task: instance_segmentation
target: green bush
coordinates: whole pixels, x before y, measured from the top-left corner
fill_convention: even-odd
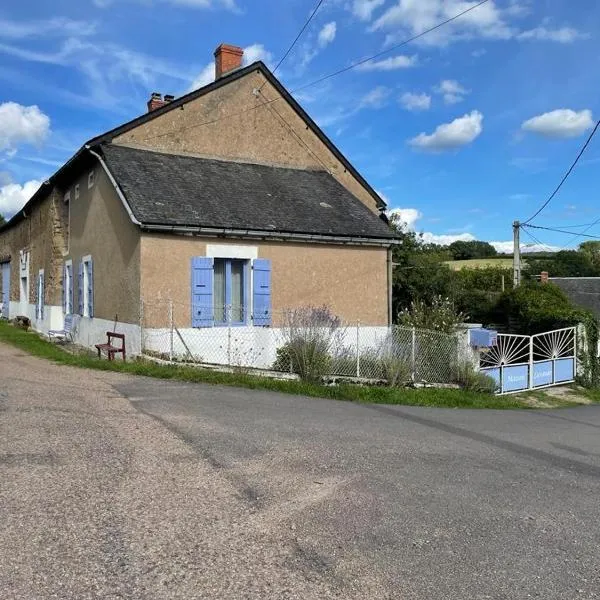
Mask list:
[[[323,346],[318,340],[305,340],[301,338],[297,338],[277,349],[277,357],[273,366],[273,370],[298,374],[301,379],[308,382],[317,383],[321,381],[323,377],[331,372],[332,363],[332,359]]]
[[[465,390],[473,392],[494,394],[498,388],[497,382],[491,377],[476,370],[474,366],[470,363],[467,362],[459,364],[456,369],[456,382],[460,384]]]

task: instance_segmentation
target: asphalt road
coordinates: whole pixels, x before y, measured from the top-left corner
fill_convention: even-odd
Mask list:
[[[112,598],[137,599],[205,598],[216,599],[516,599],[535,598],[568,600],[600,598],[600,406],[537,412],[466,411],[359,405],[258,392],[152,380],[55,366],[0,344],[0,597],[12,600]]]

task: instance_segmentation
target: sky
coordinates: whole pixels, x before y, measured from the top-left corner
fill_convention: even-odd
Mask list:
[[[423,233],[425,240],[439,243],[475,239],[490,241],[502,252],[512,249],[512,221],[528,219],[556,187],[600,117],[600,3],[594,0],[491,0],[449,24],[398,49],[392,47],[477,3],[464,0],[326,0],[276,75],[410,229]],[[260,59],[273,69],[313,10],[317,0],[28,0],[1,4],[0,13],[0,213],[9,218],[85,141],[146,111],[146,102],[153,91],[179,96],[214,79],[213,51],[222,41],[245,48],[245,64]],[[599,219],[600,134],[596,136],[561,192],[532,223],[582,232],[585,225]],[[521,242],[539,249],[527,232],[552,249],[575,247],[583,238],[541,230],[524,230]],[[314,81],[379,52],[387,52],[378,58],[313,86]],[[600,223],[587,233],[600,236]]]

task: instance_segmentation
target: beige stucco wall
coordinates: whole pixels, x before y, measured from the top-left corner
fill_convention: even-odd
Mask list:
[[[272,306],[274,313],[274,324],[277,324],[277,312],[285,309],[304,306],[327,306],[337,315],[348,321],[355,322],[359,320],[363,325],[387,325],[388,316],[387,252],[386,248],[340,246],[276,242],[230,241],[158,234],[143,233],[141,241],[141,291],[144,302],[144,316],[147,327],[164,327],[168,325],[168,310],[169,300],[173,301],[176,326],[187,327],[191,326],[191,258],[197,256],[206,256],[206,244],[217,245],[256,246],[258,257],[272,260]]]
[[[48,196],[31,209],[25,219],[0,233],[0,262],[11,256],[10,300],[17,303],[20,299],[20,251],[30,251],[29,272],[29,303],[34,304],[37,299],[37,290],[36,283],[39,270],[44,269],[45,290],[44,304],[61,305],[62,269],[62,258],[64,250],[65,236],[61,195],[58,191],[49,191]],[[2,285],[0,280],[0,291]]]
[[[327,170],[343,185],[374,212],[378,213],[375,200],[357,179],[347,171],[342,164],[305,123],[284,99],[265,104],[269,100],[282,97],[268,82],[257,97],[253,92],[262,86],[265,80],[261,72],[255,71],[191,102],[157,117],[114,139],[113,143],[152,149],[165,152],[194,154],[204,156],[310,169]]]
[[[92,188],[88,189],[88,172],[82,173],[79,179],[74,181],[71,190],[70,244],[65,259],[72,259],[75,282],[74,306],[76,311],[78,306],[77,289],[77,280],[78,264],[84,256],[91,255],[93,261],[94,279],[94,317],[112,320],[117,314],[119,322],[138,324],[139,317],[140,271],[139,267],[140,247],[140,229],[132,223],[113,187],[102,168],[98,165],[94,168],[95,182]],[[74,186],[78,183],[80,187],[80,197],[76,200],[74,194]]]

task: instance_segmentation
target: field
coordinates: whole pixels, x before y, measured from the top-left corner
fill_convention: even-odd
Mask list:
[[[455,261],[447,261],[445,262],[452,270],[471,269],[489,267],[503,268],[508,269],[512,268],[513,264],[512,258],[501,257],[499,258],[490,258],[474,259]]]

